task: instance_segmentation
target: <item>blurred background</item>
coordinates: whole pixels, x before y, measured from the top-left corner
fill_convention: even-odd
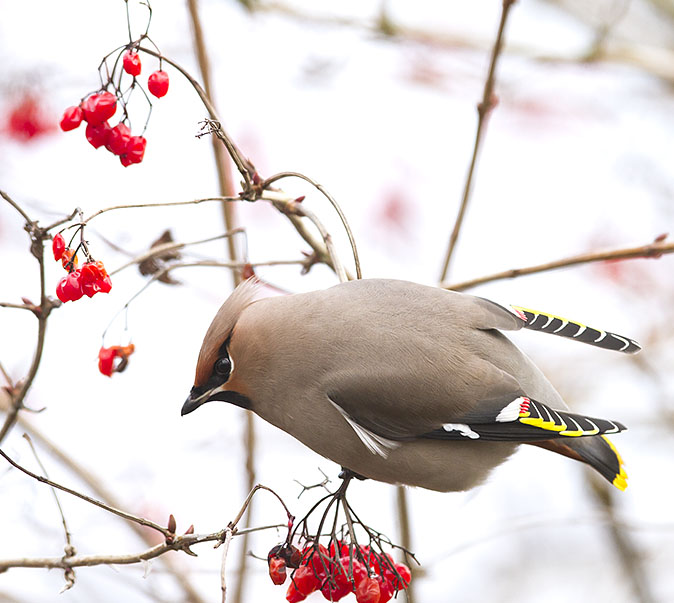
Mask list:
[[[301,171],[324,185],[343,207],[355,233],[366,277],[392,277],[436,285],[470,161],[480,100],[502,5],[495,0],[469,2],[201,0],[199,8],[217,108],[227,130],[263,176],[284,170]],[[626,462],[630,487],[623,493],[604,487],[584,465],[526,446],[475,491],[449,494],[407,490],[413,549],[422,565],[414,581],[415,601],[659,602],[674,601],[674,517],[671,510],[673,452],[673,258],[593,264],[483,285],[471,293],[556,314],[633,337],[645,350],[633,358],[530,332],[512,335],[578,412],[620,420],[630,429],[613,440]],[[598,1],[594,2],[522,0],[512,7],[497,75],[498,104],[488,123],[471,200],[448,278],[449,283],[596,250],[644,245],[671,231],[674,214],[674,3],[669,0]],[[198,533],[218,531],[234,517],[247,494],[245,416],[241,409],[215,403],[181,419],[204,330],[232,287],[232,275],[221,267],[175,270],[178,285],[153,283],[120,315],[119,310],[148,280],[130,267],[114,277],[112,293],[66,305],[51,314],[42,365],[25,402],[30,409],[1,445],[4,451],[29,468],[40,471],[22,433],[30,433],[51,478],[101,499],[105,490],[120,507],[164,524],[172,512],[182,533],[192,523]],[[0,188],[44,225],[81,207],[86,215],[111,205],[192,200],[219,194],[210,141],[196,136],[206,112],[190,85],[170,66],[170,93],[153,104],[144,163],[124,169],[116,158],[87,144],[82,128],[65,134],[57,128],[63,110],[99,87],[97,68],[103,56],[129,41],[123,0],[37,2],[0,2]],[[64,572],[16,568],[0,575],[0,600],[21,602],[220,601],[220,548],[197,546],[198,559],[175,553],[141,566],[78,568],[75,587],[60,596]],[[92,221],[86,232],[94,255],[113,270],[147,248],[167,228],[177,241],[192,241],[223,233],[221,210],[215,203],[174,208],[114,210]],[[51,491],[2,462],[0,468],[0,559],[63,555],[63,531]],[[255,423],[255,479],[277,491],[300,518],[322,494],[299,486],[322,482],[324,471],[336,488],[339,468],[258,419]],[[64,493],[59,497],[78,553],[133,553],[149,546],[126,522]],[[0,205],[0,302],[39,298],[38,271],[20,215],[3,201]],[[239,247],[250,261],[295,260],[309,249],[282,215],[264,203],[237,205],[235,218],[248,234]],[[166,0],[155,3],[149,34],[162,52],[200,79],[187,3]],[[13,381],[26,374],[34,352],[36,321],[30,313],[3,307],[0,311],[0,362]],[[362,519],[400,541],[395,486],[360,481],[350,487],[350,500]],[[328,267],[316,266],[304,277],[297,266],[258,268],[259,277],[288,291],[315,290],[338,282]],[[265,560],[249,558],[239,601],[284,601],[285,589],[271,585]],[[234,600],[242,551],[262,557],[285,536],[272,530],[232,542],[227,572]],[[106,346],[131,339],[137,348],[127,371],[110,379],[97,373],[97,353],[106,327]],[[327,201],[300,183],[282,183],[325,221],[350,269],[348,243]],[[256,500],[251,525],[283,523],[286,515],[264,492]],[[185,251],[185,258],[224,259],[225,243],[219,240]],[[146,29],[147,9],[129,1],[134,37]],[[50,292],[64,273],[59,265],[47,262]],[[147,108],[140,103],[133,129],[142,130]],[[159,67],[155,60],[143,55],[144,74]]]

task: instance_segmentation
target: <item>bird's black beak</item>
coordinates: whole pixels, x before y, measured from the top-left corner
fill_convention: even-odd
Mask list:
[[[212,390],[202,387],[195,387],[192,388],[188,397],[184,403],[181,410],[181,417],[192,412],[209,400],[209,396],[212,392]]]
[[[205,403],[212,401],[223,401],[248,410],[252,408],[250,399],[243,395],[236,392],[222,389],[223,385],[212,387],[210,383],[204,386],[193,387],[181,410],[181,416],[191,413]]]

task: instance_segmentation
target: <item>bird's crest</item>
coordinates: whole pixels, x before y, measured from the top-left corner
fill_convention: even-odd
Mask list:
[[[220,348],[230,336],[235,325],[244,309],[252,303],[259,287],[258,281],[254,278],[250,278],[240,284],[223,304],[216,314],[205,335],[199,355],[195,375],[195,386],[203,385],[207,381],[211,374],[214,362],[217,360]]]

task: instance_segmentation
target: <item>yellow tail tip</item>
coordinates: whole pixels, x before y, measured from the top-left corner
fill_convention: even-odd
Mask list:
[[[624,469],[624,462],[621,456],[611,441],[605,435],[600,436],[605,440],[615,455],[619,463],[620,470],[612,482],[615,487],[624,492],[628,485],[627,480],[628,476]]]

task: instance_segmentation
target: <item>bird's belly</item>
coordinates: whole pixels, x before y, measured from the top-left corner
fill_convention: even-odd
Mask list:
[[[336,413],[320,413],[324,418],[320,421],[316,415],[309,416],[305,413],[301,423],[294,414],[298,407],[293,405],[292,414],[277,412],[263,418],[288,433],[320,455],[367,478],[393,484],[405,484],[443,492],[467,490],[481,483],[493,468],[508,458],[516,448],[517,444],[482,441],[445,441],[426,439],[402,442],[385,457],[370,451],[344,419]]]

